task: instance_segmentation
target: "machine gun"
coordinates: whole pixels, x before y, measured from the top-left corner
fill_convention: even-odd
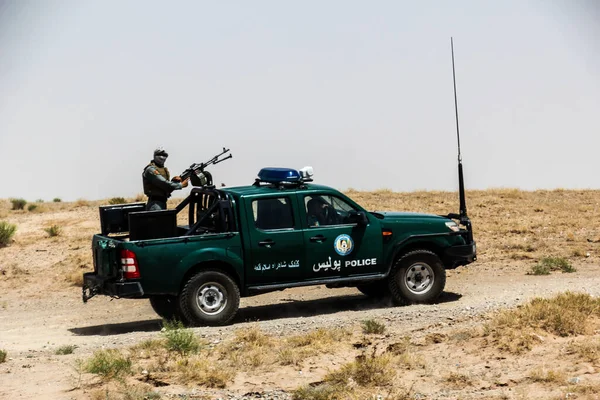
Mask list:
[[[215,165],[219,163],[228,159],[232,158],[232,154],[230,154],[226,157],[222,158],[219,158],[231,150],[223,147],[223,151],[215,156],[209,160],[205,162],[197,163],[193,164],[179,175],[182,181],[186,179],[190,178],[191,184],[197,186],[213,185],[212,176],[208,171],[205,171],[205,168],[210,165]]]

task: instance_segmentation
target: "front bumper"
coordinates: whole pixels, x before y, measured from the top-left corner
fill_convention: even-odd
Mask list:
[[[476,246],[476,242],[474,240],[471,244],[461,245],[452,246],[446,249],[444,254],[444,258],[446,269],[453,269],[459,266],[468,264],[474,262],[477,258]]]
[[[122,298],[134,298],[143,296],[144,292],[140,282],[134,281],[115,281],[113,277],[109,279],[102,277],[100,277],[91,271],[90,273],[85,273],[83,277],[82,298],[84,303],[93,297],[98,294]]]

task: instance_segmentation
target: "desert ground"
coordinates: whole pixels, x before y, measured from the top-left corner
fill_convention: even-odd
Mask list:
[[[391,306],[387,301],[368,298],[354,288],[330,289],[320,286],[292,289],[241,299],[241,309],[231,326],[178,329],[157,317],[147,300],[111,299],[100,295],[83,304],[81,297],[81,275],[92,270],[91,237],[100,230],[98,207],[110,199],[67,202],[28,202],[23,210],[13,210],[11,199],[0,199],[0,220],[16,225],[17,230],[9,244],[0,248],[0,399],[442,399],[599,399],[600,391],[600,191],[555,190],[526,192],[512,188],[467,192],[467,204],[478,246],[478,261],[447,272],[447,287],[437,303],[426,305]],[[440,214],[459,211],[456,192],[360,192],[348,189],[345,193],[369,210],[413,211]],[[102,360],[114,368],[91,368]],[[552,267],[542,275],[544,265]]]

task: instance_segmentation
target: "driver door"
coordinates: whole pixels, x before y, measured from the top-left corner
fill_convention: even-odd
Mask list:
[[[340,197],[327,194],[298,194],[298,201],[301,206],[304,235],[306,267],[312,279],[317,279],[327,277],[342,277],[354,275],[380,273],[384,268],[382,255],[383,239],[379,225],[373,222],[374,217],[367,213],[369,223],[365,226],[360,226],[356,223],[349,222],[349,214],[358,210]],[[316,200],[324,202],[329,214],[317,224],[308,211],[310,200]]]

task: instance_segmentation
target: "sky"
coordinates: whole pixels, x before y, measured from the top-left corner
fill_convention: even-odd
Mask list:
[[[27,0],[0,0],[0,151],[3,173],[0,198],[90,200],[134,196],[142,191],[141,172],[159,145],[170,153],[166,165],[174,175],[228,147],[234,157],[209,169],[218,185],[234,186],[251,184],[262,167],[314,168],[314,182],[345,190],[457,190],[457,144],[450,37],[454,44],[461,149],[466,191],[492,188],[547,189],[600,189],[600,3],[593,0],[534,1],[351,1],[347,0],[257,1]],[[188,194],[189,188],[173,193],[178,197]]]

